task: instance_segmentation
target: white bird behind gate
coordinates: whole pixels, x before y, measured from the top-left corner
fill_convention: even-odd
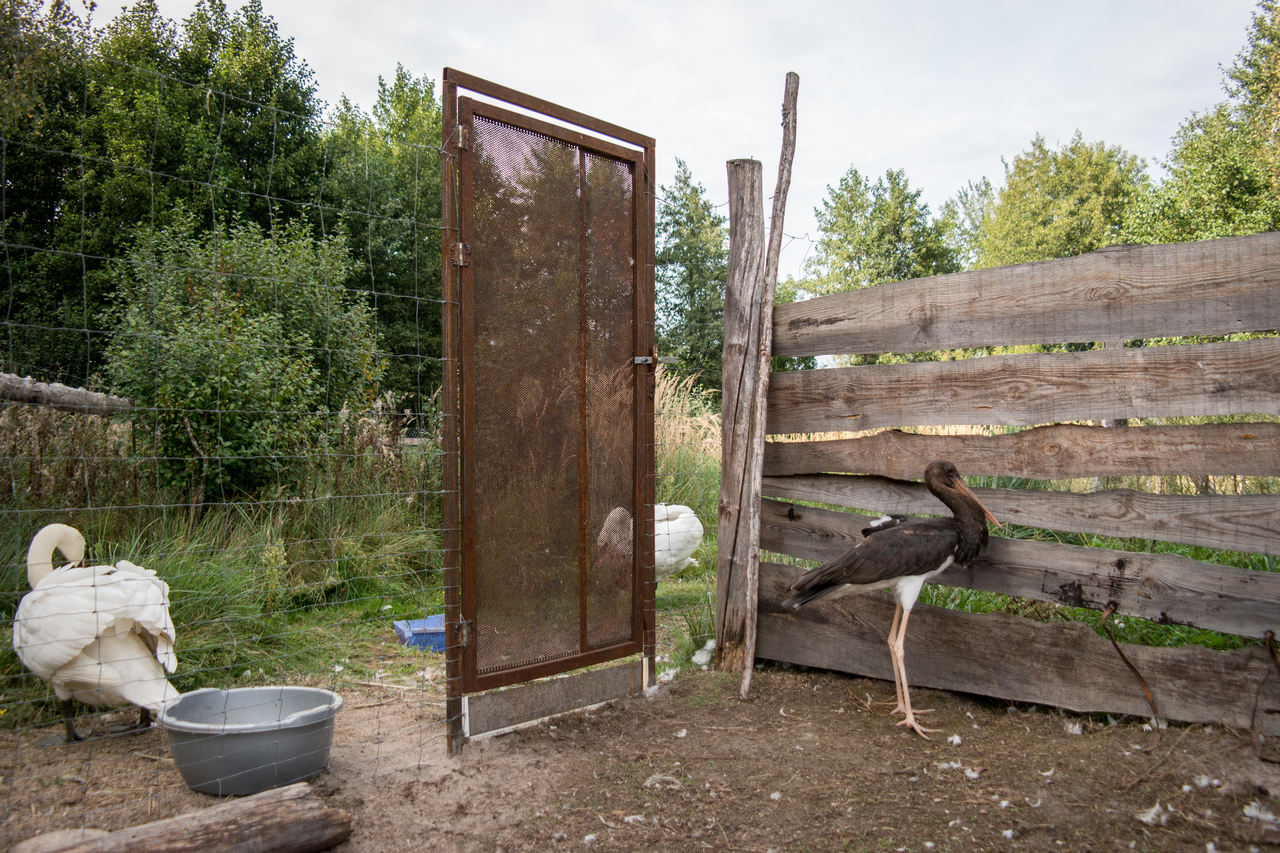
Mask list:
[[[658,503],[654,508],[655,580],[661,580],[684,568],[698,564],[691,556],[700,545],[704,532],[702,524],[694,511],[688,506]],[[630,551],[633,524],[630,514],[621,506],[610,512],[597,539],[598,547],[612,551]]]
[[[68,741],[83,739],[75,730],[72,699],[94,706],[133,704],[142,709],[138,725],[128,728],[142,730],[150,726],[151,714],[179,695],[164,676],[176,670],[175,631],[169,612],[169,587],[154,572],[122,559],[114,565],[84,566],[84,537],[73,527],[56,523],[38,531],[28,551],[28,578],[32,591],[22,598],[15,616],[13,642],[19,658],[28,669],[50,684],[61,702]],[[71,562],[53,570],[52,559],[55,548]]]

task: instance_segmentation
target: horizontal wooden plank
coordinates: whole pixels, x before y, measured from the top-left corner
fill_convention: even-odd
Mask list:
[[[998,613],[976,615],[916,604],[905,636],[905,668],[911,689],[936,688],[1087,712],[1150,716],[1150,708],[1138,684],[1107,640],[1082,622],[1046,624]],[[893,679],[886,639],[894,608],[892,598],[884,592],[811,604],[796,611],[784,610],[778,604],[802,568],[763,562],[760,568],[758,657],[889,680]],[[1200,647],[1154,648],[1123,644],[1124,652],[1151,686],[1162,718],[1195,723],[1221,723],[1248,730],[1257,696],[1259,709],[1280,707],[1280,681],[1260,646],[1225,653]],[[1269,735],[1280,735],[1280,715],[1256,713],[1258,730]]]
[[[768,391],[767,434],[868,430],[881,427],[950,424],[1029,425],[1104,419],[1252,414],[1280,414],[1280,338],[1255,341],[1068,353],[992,356],[953,361],[794,371],[772,374]]]
[[[636,694],[643,690],[641,662],[635,661],[619,665],[530,683],[509,688],[466,696],[466,733],[471,737]]]
[[[1280,328],[1280,232],[1191,243],[1155,246],[1117,246],[1077,257],[886,284],[775,307],[772,353],[776,356],[797,356],[907,352],[1050,343],[1123,340],[1186,335],[1218,335]]]
[[[1124,538],[1149,539],[1214,548],[1280,555],[1280,495],[1157,495],[1125,489],[1080,493],[1026,489],[976,489],[977,496],[1002,523]],[[949,511],[921,484],[883,477],[832,474],[763,478],[763,494],[775,498],[826,503],[893,514],[944,515]]]
[[[949,459],[965,474],[1010,476],[1049,480],[1132,475],[1175,476],[1231,475],[1254,476],[1280,476],[1280,423],[1217,424],[1108,428],[1066,424],[1037,427],[995,436],[966,435],[954,436],[926,435],[887,429],[864,437],[822,441],[766,443],[763,474],[768,477],[828,472],[873,474],[900,479],[920,477],[930,460]]]
[[[950,569],[934,579],[937,583],[1047,601],[1058,604],[1100,610],[1112,602],[1120,613],[1163,623],[1182,624],[1258,638],[1268,629],[1280,634],[1280,574],[1207,564],[1170,554],[1130,552],[992,537],[990,544],[967,569]],[[867,516],[764,500],[761,513],[761,549],[806,559],[827,561],[860,541],[860,529],[866,525]]]

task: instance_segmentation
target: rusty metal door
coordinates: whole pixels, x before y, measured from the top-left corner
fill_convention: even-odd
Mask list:
[[[450,83],[592,129],[589,118],[455,72],[445,71],[451,147],[456,153],[456,200],[457,239],[448,238],[446,277],[457,281],[456,325],[445,322],[457,355],[458,586],[453,616],[452,656],[460,663],[461,692],[470,694],[642,653],[652,659],[652,506],[652,217],[648,180],[653,146],[632,147],[468,96],[454,99]]]

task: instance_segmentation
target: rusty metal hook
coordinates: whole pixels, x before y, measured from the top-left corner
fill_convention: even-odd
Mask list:
[[[1108,617],[1117,610],[1114,602],[1110,602],[1102,612],[1101,619],[1101,626],[1121,659],[1140,684],[1145,696],[1151,707],[1153,716],[1153,725],[1155,736],[1153,743],[1144,749],[1150,751],[1159,745],[1161,738],[1158,709],[1153,694],[1144,678],[1123,652],[1115,639],[1107,622]]]

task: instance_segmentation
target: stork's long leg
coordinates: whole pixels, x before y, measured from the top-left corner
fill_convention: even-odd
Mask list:
[[[891,653],[895,660],[896,672],[901,681],[901,700],[905,707],[905,718],[897,725],[907,725],[924,738],[928,739],[926,732],[935,732],[940,730],[923,728],[916,722],[914,713],[910,703],[909,688],[906,676],[904,654],[904,641],[910,610],[904,608],[897,635],[892,638],[891,645]],[[918,713],[926,713],[925,710]]]
[[[893,671],[897,704],[892,713],[905,713],[906,704],[903,699],[902,683],[899,660],[895,649],[894,642],[903,612],[903,608],[900,603],[896,603],[895,612],[888,636],[888,642]]]

